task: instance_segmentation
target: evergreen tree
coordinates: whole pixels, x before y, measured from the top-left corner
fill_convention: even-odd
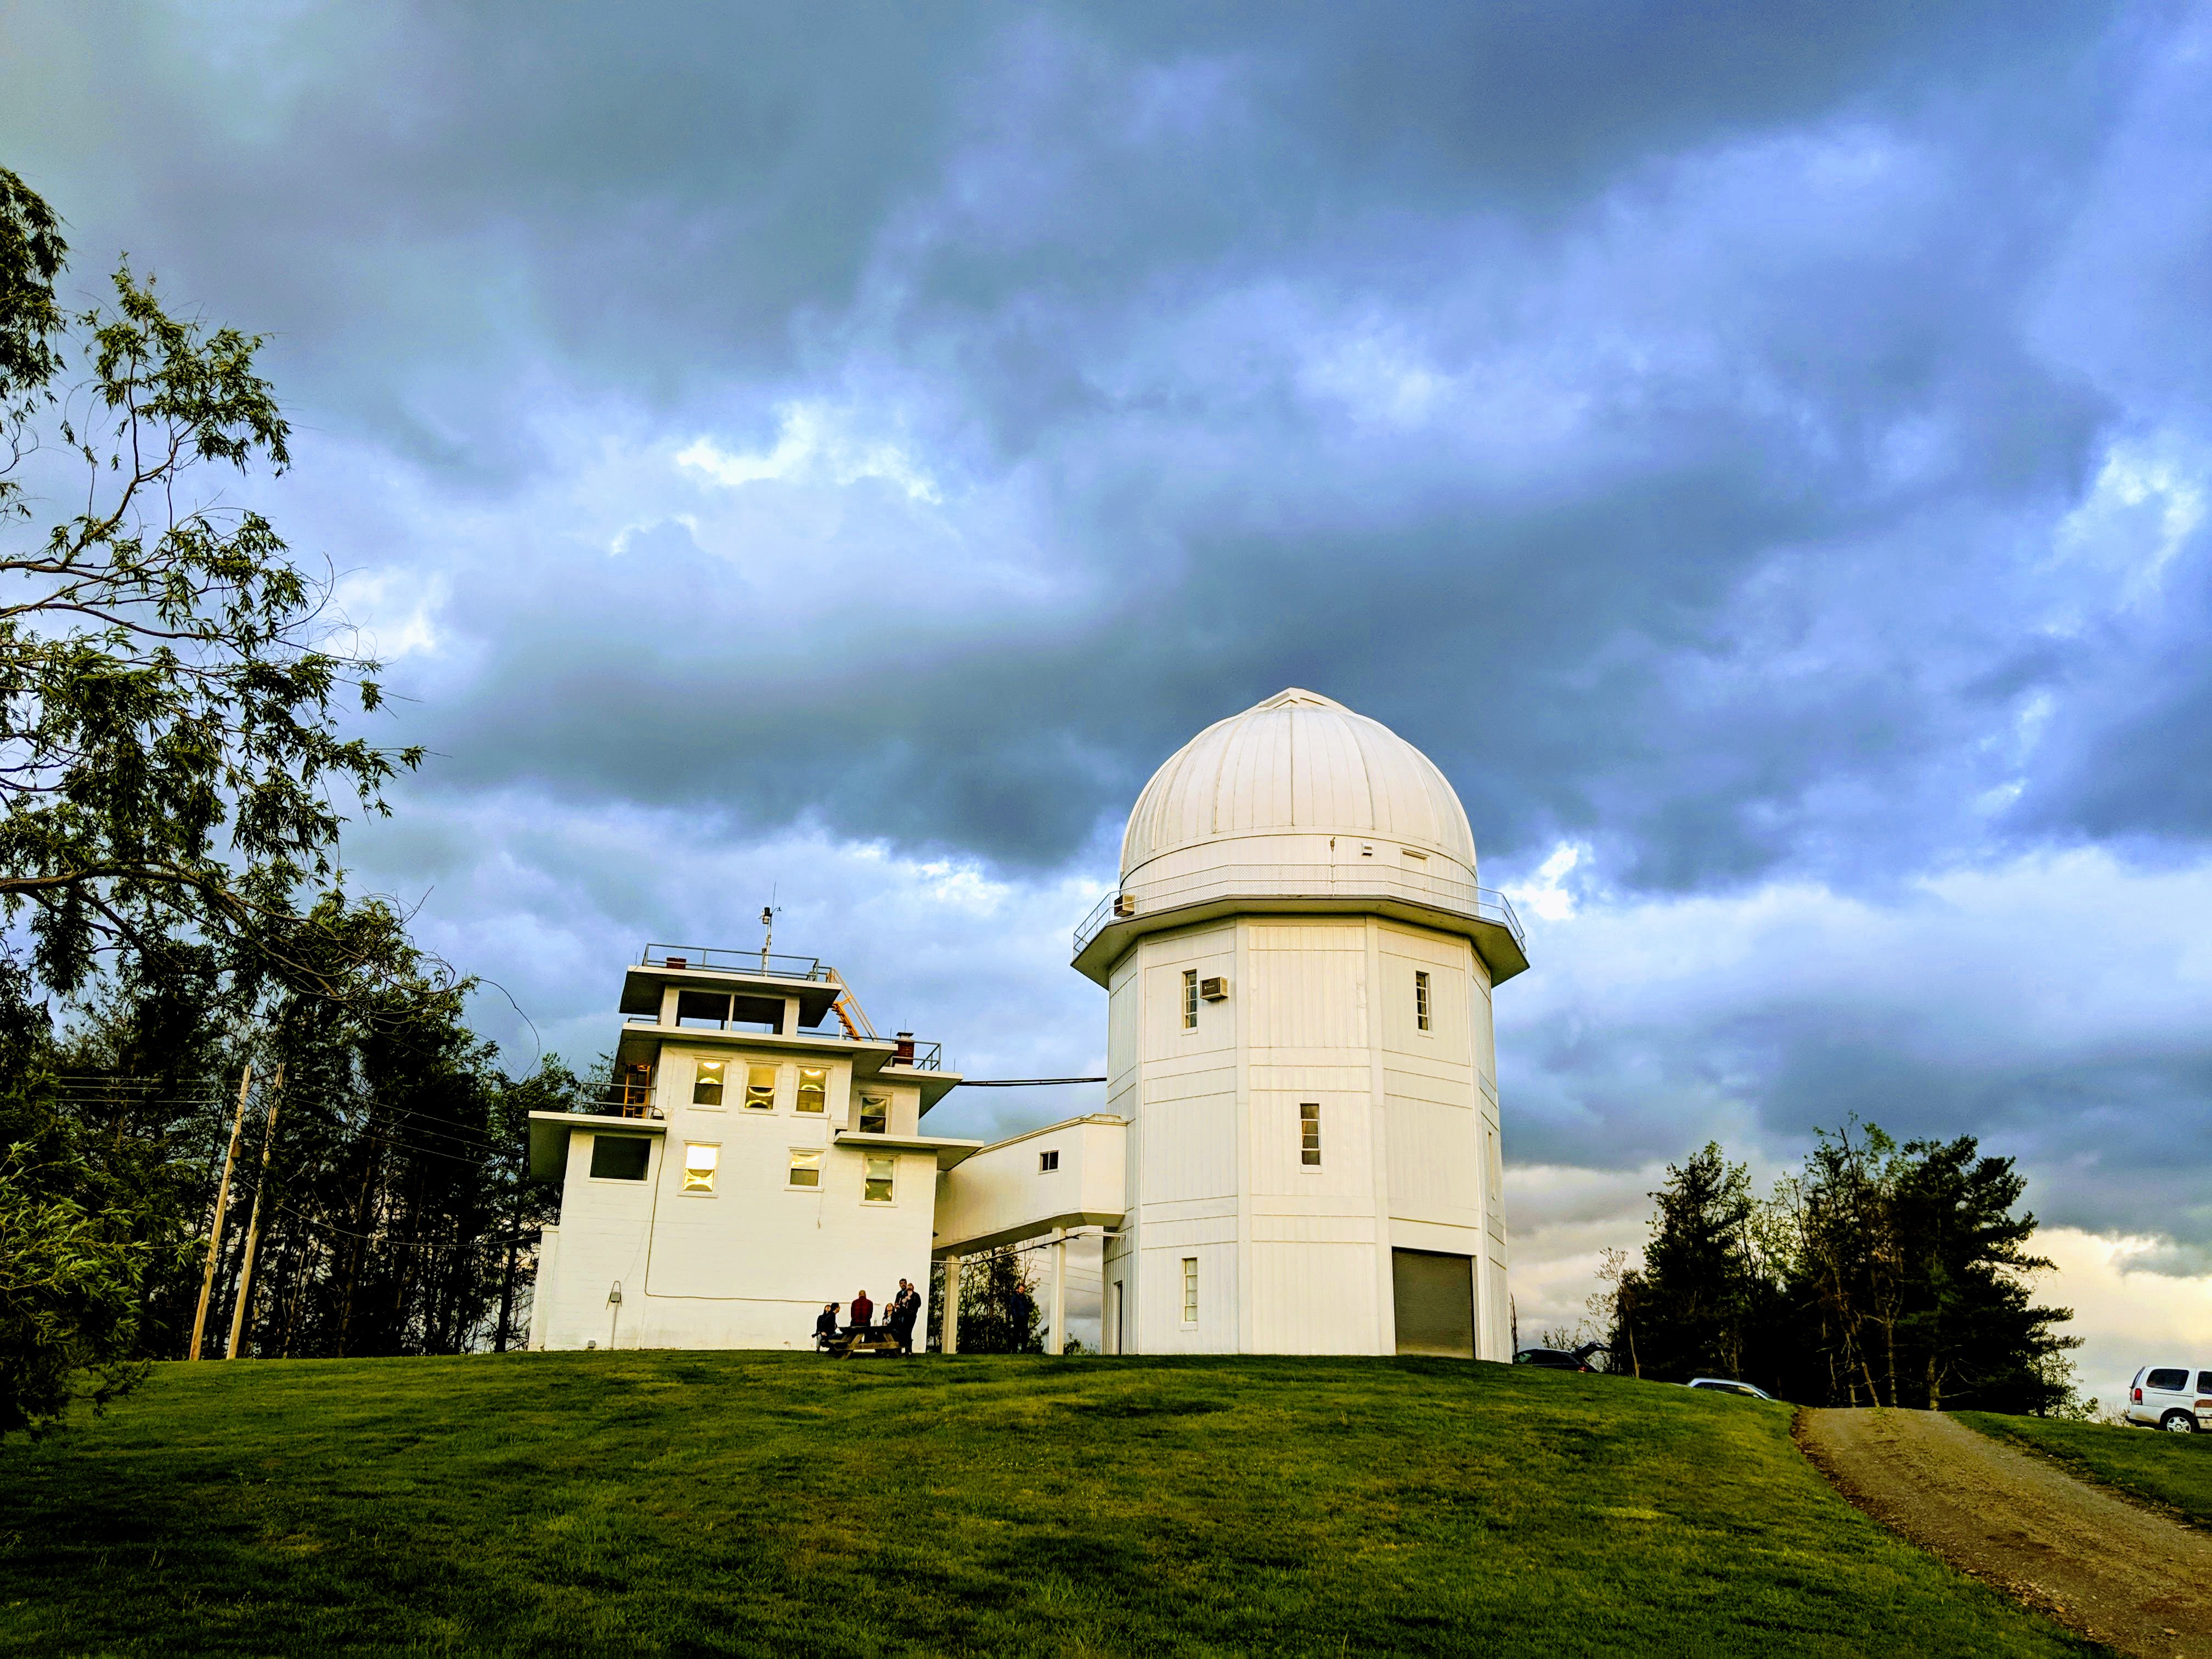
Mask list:
[[[1757,1360],[1772,1299],[1755,1250],[1754,1205],[1745,1165],[1728,1163],[1717,1143],[1710,1143],[1682,1164],[1668,1167],[1667,1185],[1651,1195],[1657,1205],[1642,1268],[1620,1275],[1609,1341],[1615,1367],[1662,1380],[1682,1381],[1700,1374],[1745,1376]]]

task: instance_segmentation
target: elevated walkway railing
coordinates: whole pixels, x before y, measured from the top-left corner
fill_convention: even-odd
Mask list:
[[[1158,881],[1143,881],[1107,894],[1073,933],[1073,954],[1079,957],[1105,927],[1117,920],[1236,897],[1280,900],[1381,898],[1427,906],[1450,914],[1504,926],[1525,953],[1525,930],[1504,893],[1445,878],[1385,866],[1317,865],[1314,866],[1226,866]],[[1135,905],[1126,915],[1117,910],[1117,902],[1126,897]]]

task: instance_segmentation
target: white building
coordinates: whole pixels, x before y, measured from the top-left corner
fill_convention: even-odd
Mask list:
[[[534,1169],[566,1178],[562,1224],[547,1236],[532,1335],[538,1346],[800,1346],[823,1301],[926,1276],[926,1266],[1008,1243],[1048,1242],[1052,1346],[1063,1336],[1066,1240],[1103,1236],[1103,1342],[1108,1352],[1510,1354],[1492,991],[1527,966],[1519,925],[1503,898],[1477,886],[1473,836],[1455,793],[1427,758],[1379,724],[1310,692],[1288,690],[1203,732],[1155,774],[1128,821],[1120,885],[1076,933],[1075,967],[1109,990],[1109,1109],[989,1146],[922,1135],[920,1115],[960,1080],[921,1054],[872,1040],[864,1024],[820,1026],[850,1000],[830,969],[661,951],[629,972],[621,1054],[635,1118],[542,1115],[532,1123]],[[957,1292],[944,1317],[957,1343]]]
[[[860,1290],[886,1304],[900,1277],[927,1285],[938,1170],[981,1145],[922,1135],[921,1117],[961,1079],[939,1067],[937,1045],[876,1038],[836,971],[809,959],[650,945],[625,977],[614,1080],[599,1113],[532,1115],[532,1173],[564,1181],[561,1224],[544,1231],[531,1334],[533,1347],[805,1348],[824,1302],[848,1303]]]

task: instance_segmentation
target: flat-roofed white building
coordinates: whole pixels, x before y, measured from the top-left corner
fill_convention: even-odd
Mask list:
[[[882,1304],[901,1276],[927,1286],[932,1259],[949,1263],[946,1346],[957,1346],[958,1260],[1007,1243],[1042,1246],[1050,1346],[1066,1338],[1065,1277],[1071,1240],[1103,1239],[1102,1344],[1109,1352],[1419,1353],[1510,1359],[1500,1125],[1491,995],[1527,965],[1520,926],[1503,897],[1480,887],[1466,813],[1438,769],[1384,726],[1318,695],[1292,689],[1205,730],[1158,769],[1129,817],[1119,885],[1076,933],[1074,966],[1108,990],[1108,1109],[988,1145],[923,1133],[922,1116],[960,1081],[930,1045],[876,1037],[836,973],[810,959],[650,945],[625,977],[614,1084],[598,1112],[532,1115],[532,1172],[564,1182],[562,1223],[545,1233],[532,1331],[534,1346],[805,1347],[822,1304],[866,1290]]]
[[[809,1347],[815,1316],[828,1300],[847,1303],[861,1289],[885,1304],[901,1277],[927,1285],[939,1171],[981,1144],[923,1134],[922,1116],[961,1079],[941,1066],[938,1045],[874,1035],[836,972],[811,959],[650,945],[624,977],[614,1080],[596,1113],[533,1113],[531,1126],[532,1174],[563,1182],[562,1216],[542,1245],[531,1338],[534,1347]]]

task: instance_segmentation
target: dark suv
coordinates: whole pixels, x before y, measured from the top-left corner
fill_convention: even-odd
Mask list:
[[[1594,1356],[1607,1352],[1602,1344],[1583,1344],[1571,1351],[1542,1346],[1523,1349],[1516,1353],[1512,1362],[1516,1364],[1594,1374],[1598,1369],[1591,1361]]]

